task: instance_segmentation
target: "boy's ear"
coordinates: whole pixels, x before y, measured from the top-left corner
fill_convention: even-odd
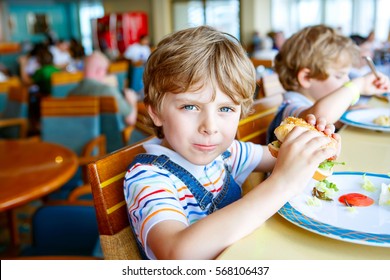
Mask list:
[[[310,73],[310,69],[306,68],[301,68],[303,69],[299,70],[297,77],[299,83],[302,88],[309,88],[311,84],[311,79],[309,75]]]
[[[162,126],[162,121],[159,115],[156,111],[154,107],[153,109],[149,104],[147,107],[147,110],[155,126],[160,127],[158,126]]]

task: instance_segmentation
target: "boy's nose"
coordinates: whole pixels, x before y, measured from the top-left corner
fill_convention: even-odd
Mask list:
[[[205,117],[202,122],[199,129],[200,129],[200,133],[208,134],[209,135],[214,134],[218,132],[218,128],[217,127],[215,118],[211,116],[207,116],[209,117]]]

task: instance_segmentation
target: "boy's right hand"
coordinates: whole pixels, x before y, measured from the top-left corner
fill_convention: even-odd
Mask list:
[[[389,77],[380,72],[378,72],[379,78],[377,78],[374,74],[370,72],[362,77],[357,78],[353,80],[354,84],[355,82],[360,86],[361,92],[362,94],[369,95],[373,95],[385,93],[389,91],[390,85]]]
[[[312,177],[321,162],[338,154],[338,152],[335,148],[327,147],[326,146],[330,141],[329,137],[321,135],[314,131],[308,130],[301,127],[295,127],[288,135],[280,148],[275,166],[271,176],[276,176],[284,179],[290,190],[297,194],[304,189],[307,184]],[[333,137],[339,141],[340,137]]]

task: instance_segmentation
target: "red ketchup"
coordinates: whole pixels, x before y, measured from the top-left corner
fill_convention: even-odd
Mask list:
[[[372,205],[374,202],[375,201],[371,198],[365,195],[358,193],[348,193],[350,194],[346,194],[339,197],[339,202],[347,206],[357,206],[364,207]]]

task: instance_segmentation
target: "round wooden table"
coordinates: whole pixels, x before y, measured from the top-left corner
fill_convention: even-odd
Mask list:
[[[19,242],[12,210],[16,207],[23,205],[31,201],[42,197],[58,189],[74,175],[78,167],[78,162],[77,155],[72,151],[65,147],[56,144],[34,140],[0,140],[0,212],[7,211],[10,215],[10,222],[11,238],[14,245],[18,245]]]

